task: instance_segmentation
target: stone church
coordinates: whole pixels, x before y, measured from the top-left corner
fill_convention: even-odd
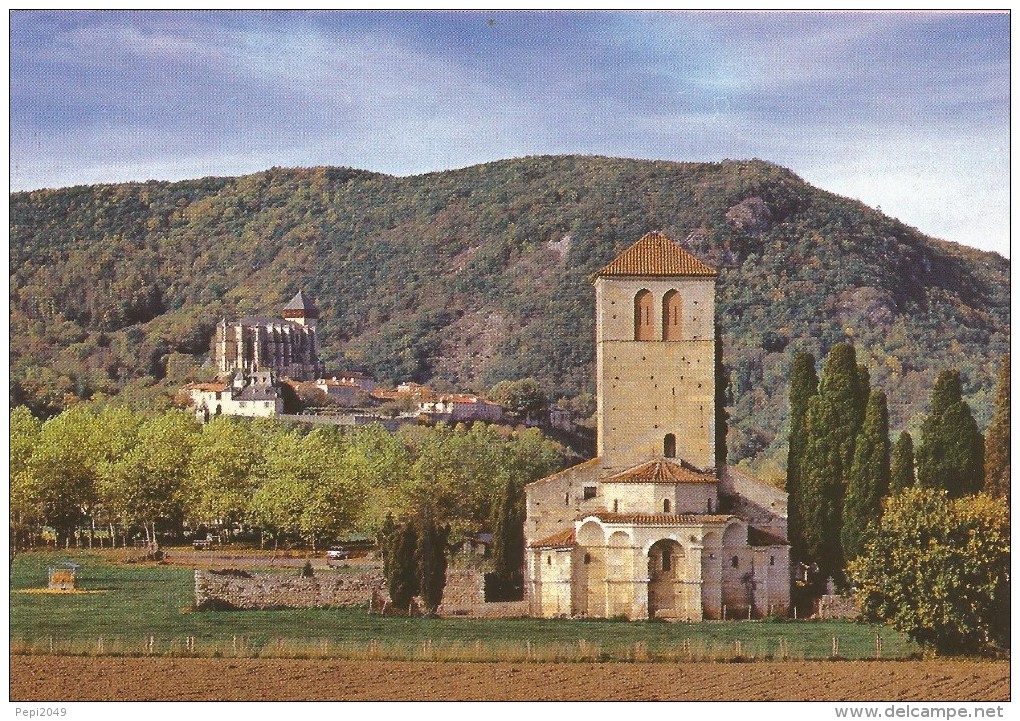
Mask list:
[[[646,234],[595,275],[597,419],[597,457],[526,486],[526,593],[532,615],[545,617],[654,618],[698,620],[786,615],[790,600],[790,565],[786,529],[786,494],[716,461],[716,409],[715,272],[660,232]]]
[[[217,326],[212,343],[216,366],[221,375],[240,372],[245,378],[256,372],[270,371],[278,377],[288,377],[295,380],[314,380],[322,376],[324,371],[318,355],[317,321],[320,314],[314,303],[303,291],[299,291],[282,310],[282,318],[246,316],[232,322],[223,319]]]

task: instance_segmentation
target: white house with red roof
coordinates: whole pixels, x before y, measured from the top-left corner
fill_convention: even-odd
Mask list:
[[[657,618],[697,620],[785,615],[790,605],[789,545],[786,539],[786,494],[716,461],[715,346],[715,272],[660,232],[646,234],[595,275],[597,457],[526,486],[526,592],[533,616]]]

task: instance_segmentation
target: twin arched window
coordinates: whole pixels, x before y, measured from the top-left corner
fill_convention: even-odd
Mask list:
[[[683,314],[683,303],[682,298],[676,290],[671,290],[664,294],[662,301],[661,339],[665,341],[672,341],[681,340],[682,336]],[[634,339],[640,341],[657,340],[654,326],[653,297],[650,291],[642,289],[634,297]]]

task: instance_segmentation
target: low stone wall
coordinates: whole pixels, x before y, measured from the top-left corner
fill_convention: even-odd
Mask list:
[[[322,573],[306,578],[298,575],[272,574],[250,574],[238,571],[213,571],[195,570],[195,607],[202,609],[254,609],[369,606],[374,596],[379,601],[389,601],[382,574],[377,571],[356,574]],[[484,575],[478,571],[449,571],[439,614],[453,616],[499,618],[526,616],[528,612],[528,601],[491,603],[484,602]]]
[[[321,574],[307,578],[298,575],[272,574],[250,574],[234,571],[224,572],[195,570],[195,607],[200,608],[226,608],[247,609],[367,606],[374,590],[384,586],[381,573],[348,574]]]
[[[854,619],[861,616],[861,611],[855,604],[852,597],[837,595],[827,595],[820,596],[818,616],[822,620],[845,619]]]

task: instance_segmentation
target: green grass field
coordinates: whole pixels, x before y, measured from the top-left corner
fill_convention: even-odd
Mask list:
[[[843,622],[726,622],[682,623],[521,619],[499,620],[454,618],[416,619],[370,615],[363,608],[254,611],[192,612],[193,573],[187,569],[149,564],[119,564],[94,553],[31,552],[17,557],[11,575],[10,634],[12,651],[35,653],[193,655],[205,656],[326,657],[458,660],[731,660],[737,658],[829,658],[835,636],[841,657],[851,659],[875,658],[877,636],[881,637],[881,658],[902,658],[919,652],[917,647],[887,627]],[[48,568],[68,559],[82,564],[78,574],[78,588],[95,593],[64,595],[24,592],[45,587]]]

